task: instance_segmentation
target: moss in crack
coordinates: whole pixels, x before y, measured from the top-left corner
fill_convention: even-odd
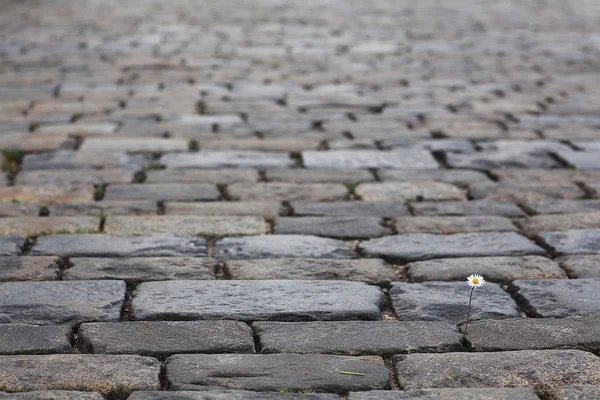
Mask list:
[[[25,153],[21,151],[11,150],[5,150],[1,152],[3,157],[2,164],[2,170],[8,173],[9,180],[15,177],[22,163]]]
[[[195,105],[197,114],[203,115],[206,114],[206,103],[202,100],[198,100]]]
[[[133,183],[144,183],[147,177],[147,175],[145,171],[139,171],[134,174]]]
[[[28,130],[29,128],[29,132],[33,132],[37,130],[39,128],[40,124],[39,122],[31,122],[29,125]]]
[[[196,152],[200,150],[199,142],[197,140],[193,139],[189,142],[188,146],[188,150]]]
[[[105,195],[106,185],[95,185],[94,194],[94,199],[95,201],[99,201],[103,199],[104,195]]]

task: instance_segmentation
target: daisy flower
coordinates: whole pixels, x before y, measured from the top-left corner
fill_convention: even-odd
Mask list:
[[[482,286],[485,282],[485,281],[482,275],[478,274],[471,274],[471,275],[467,277],[467,282],[470,287],[474,288],[478,288]]]

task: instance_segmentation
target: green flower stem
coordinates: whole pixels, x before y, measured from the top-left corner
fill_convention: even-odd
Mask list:
[[[463,338],[466,339],[468,328],[469,321],[471,308],[472,295],[475,288],[474,285],[471,289],[469,300],[468,312],[467,317]]]

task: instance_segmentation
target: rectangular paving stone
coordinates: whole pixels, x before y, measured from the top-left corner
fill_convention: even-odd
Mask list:
[[[482,151],[474,153],[465,154],[455,153],[446,153],[446,163],[452,168],[463,168],[481,170],[488,170],[500,168],[559,168],[560,164],[547,154],[541,153],[531,153],[523,151],[507,150],[503,151]]]
[[[76,257],[69,260],[71,267],[65,270],[62,275],[62,280],[79,280],[112,279],[123,280],[130,284],[136,284],[143,281],[153,281],[187,279],[210,280],[215,279],[215,271],[218,265],[217,261],[212,258],[186,257],[144,257],[115,259],[111,258],[80,258]]]
[[[441,322],[399,321],[338,321],[334,322],[297,322],[293,323],[279,322],[253,322],[253,328],[260,341],[261,353],[321,353],[342,355],[379,355],[420,352],[439,352],[462,351],[460,343],[460,335],[455,326]]]
[[[150,155],[132,155],[122,151],[99,152],[95,151],[88,152],[78,151],[58,151],[52,152],[25,155],[21,168],[22,171],[39,170],[64,169],[80,170],[81,169],[112,168],[128,168],[137,169],[149,164],[151,160]]]
[[[140,235],[174,233],[178,233],[194,235],[219,236],[258,235],[267,233],[267,226],[263,218],[250,216],[161,216],[123,216],[106,218],[105,232],[109,234],[122,235]]]
[[[225,261],[227,277],[237,280],[300,279],[305,280],[346,280],[364,282],[377,285],[385,285],[398,278],[390,266],[381,260],[375,259],[350,259],[346,260],[332,259],[279,258],[279,259],[239,260],[229,260]]]
[[[220,138],[212,140],[209,138],[205,139],[203,138],[199,140],[199,145],[202,150],[249,150],[264,151],[287,152],[300,152],[304,150],[315,150],[319,148],[322,141],[318,138],[287,137],[275,138],[259,138],[255,137],[243,138],[235,137],[237,138]]]
[[[253,216],[260,216],[272,219],[284,212],[284,208],[280,202],[272,201],[243,201],[239,202],[166,202],[164,205],[165,215],[230,215]]]
[[[134,178],[135,170],[131,169],[111,169],[89,170],[67,170],[39,170],[23,171],[18,174],[15,181],[15,185],[42,185],[46,184],[61,185],[72,185],[79,184],[98,185],[112,183],[128,183],[132,182]]]
[[[600,151],[560,151],[555,153],[560,159],[579,170],[587,170],[600,169]]]
[[[10,236],[0,236],[0,256],[16,256],[21,254],[23,250],[25,244],[27,240],[25,237],[21,236],[12,235]]]
[[[242,321],[270,320],[291,321],[332,320],[380,320],[380,309],[384,301],[384,296],[379,288],[357,282],[339,281],[274,280],[242,281],[180,281],[147,282],[140,284],[134,293],[132,318],[136,320],[178,320],[230,319]]]
[[[24,323],[44,325],[53,324],[75,324],[86,321],[117,321],[120,317],[121,310],[125,297],[125,283],[121,281],[81,281],[77,282],[55,281],[43,281],[39,282],[6,282],[0,283],[0,323]]]
[[[72,353],[73,349],[71,343],[73,335],[71,327],[67,325],[59,326],[42,326],[18,324],[0,324],[0,354],[5,355],[28,354],[43,354],[66,353]]]
[[[363,201],[374,202],[396,202],[433,200],[437,201],[448,200],[466,200],[466,192],[451,184],[441,182],[429,181],[412,181],[410,182],[387,182],[365,183],[360,184],[356,187],[355,192]]]
[[[170,169],[193,168],[258,168],[262,169],[277,168],[287,168],[294,167],[296,162],[286,153],[249,151],[201,151],[189,153],[178,153],[163,155],[160,160],[160,164],[165,166]]]
[[[55,235],[39,237],[36,244],[31,250],[30,255],[61,255],[67,257],[146,257],[207,256],[207,244],[204,238],[194,236],[177,234],[166,234],[143,236],[117,236],[100,234],[88,235],[74,234],[76,235]]]
[[[600,229],[600,212],[591,212],[587,213],[580,213],[560,215],[539,215],[515,221],[528,236],[534,236],[542,232],[546,232],[565,231],[577,229]]]
[[[119,151],[136,152],[155,153],[178,152],[183,152],[188,150],[189,141],[187,139],[167,138],[131,137],[94,137],[92,138],[86,138],[79,149],[81,151],[87,151],[91,152],[96,151]]]
[[[243,170],[239,169],[223,169],[215,170],[193,169],[171,170],[166,169],[162,170],[152,170],[146,171],[146,177],[145,184],[154,183],[195,183],[231,184],[241,182],[253,183],[259,181],[259,176],[258,171],[250,169]]]
[[[394,168],[399,169],[436,169],[440,166],[429,151],[414,149],[395,149],[391,151],[359,150],[341,150],[319,151],[306,151],[302,152],[302,157],[304,164],[308,169],[319,168],[342,169]]]
[[[410,400],[414,399],[431,400],[511,400],[515,399],[524,400],[540,400],[533,388],[494,388],[486,387],[484,388],[451,388],[429,389],[422,389],[402,391],[379,391],[351,392],[348,396],[348,400]]]
[[[158,357],[167,356],[178,353],[254,353],[254,342],[251,328],[246,323],[231,321],[136,321],[119,323],[83,323],[79,330],[79,345],[83,352],[101,354],[133,354]]]
[[[160,362],[153,358],[134,355],[106,355],[59,354],[55,355],[28,355],[0,356],[0,368],[2,375],[0,390],[8,392],[42,390],[67,390],[96,391],[108,396],[125,396],[130,392],[136,390],[158,390],[160,386]]]
[[[299,183],[270,182],[266,183],[258,183],[254,184],[238,183],[227,186],[226,191],[231,200],[248,201],[307,201],[312,202],[342,200],[346,200],[348,193],[347,187],[339,183]]]
[[[71,391],[63,390],[58,390],[54,391],[48,390],[37,390],[32,392],[10,393],[6,393],[0,392],[0,399],[36,400],[46,400],[50,399],[55,400],[103,400],[104,398],[100,393],[92,392]]]
[[[537,237],[542,245],[550,250],[555,256],[559,256],[573,254],[600,254],[600,230],[596,229],[581,229],[579,230],[572,230],[561,232],[541,232]]]
[[[545,255],[545,251],[532,243],[526,238],[514,232],[483,232],[481,233],[472,233],[445,235],[425,234],[403,234],[369,240],[359,243],[359,250],[364,254],[393,261],[406,262],[426,260],[440,258],[503,256]]]
[[[596,278],[574,279],[518,280],[513,282],[512,291],[516,292],[517,300],[529,315],[540,317],[564,317],[580,315],[600,314],[600,279]]]
[[[31,203],[60,204],[63,203],[79,203],[93,201],[94,191],[94,187],[90,185],[27,185],[25,186],[16,186],[0,187],[0,202],[5,203],[12,203],[16,202]]]
[[[293,214],[297,216],[346,216],[369,217],[390,217],[410,215],[409,209],[403,202],[391,203],[380,202],[376,203],[357,201],[347,201],[343,202],[335,201],[333,202],[293,202],[289,205],[293,209]]]
[[[442,321],[456,325],[466,321],[468,298],[468,286],[465,293],[465,282],[434,282],[410,283],[394,282],[390,291],[390,295],[395,312],[400,320],[413,321]],[[488,282],[485,286],[478,290],[474,295],[475,300],[471,309],[471,318],[478,319],[499,319],[515,317],[519,316],[517,305],[510,296],[497,284]]]
[[[58,280],[60,273],[60,259],[52,256],[48,257],[41,257],[23,256],[21,257],[11,256],[0,257],[0,282],[15,281],[29,281]]]
[[[574,200],[583,198],[586,194],[583,190],[574,184],[570,183],[538,184],[540,183],[516,184],[480,183],[475,183],[470,186],[469,194],[474,199],[482,199],[496,201],[523,203],[529,203],[535,201],[551,199],[557,199],[561,200],[566,199]]]
[[[158,205],[157,201],[149,200],[140,200],[108,201],[98,201],[82,203],[49,205],[47,208],[51,216],[57,216],[92,215],[100,217],[114,215],[156,215],[158,212]]]
[[[373,237],[378,237],[391,234],[392,230],[384,225],[382,219],[378,217],[335,216],[337,217],[280,217],[275,220],[274,225],[274,234],[291,234],[312,235],[336,238],[339,239],[365,239]]]
[[[238,389],[248,389],[256,391],[277,391],[286,389],[290,391],[312,390],[323,392],[346,392],[352,390],[388,389],[390,385],[389,380],[389,372],[381,358],[372,356],[360,357],[343,357],[330,355],[276,354],[261,355],[243,354],[220,354],[218,355],[177,355],[167,358],[167,379],[172,389],[179,390],[199,389],[204,386],[219,386]],[[343,374],[339,372],[353,372],[364,375],[356,376]]]
[[[527,205],[525,206],[536,214],[566,214],[577,213],[600,212],[600,200],[541,200],[525,204]]]
[[[221,196],[217,188],[214,184],[191,183],[167,183],[147,184],[120,184],[110,185],[106,188],[103,200],[145,200],[168,201],[196,201],[219,200]]]
[[[27,216],[17,217],[0,218],[0,234],[5,235],[13,235],[36,236],[41,234],[66,233],[91,233],[99,231],[100,221],[99,217],[83,216],[49,216],[47,217]]]
[[[497,231],[516,231],[518,230],[512,223],[510,219],[497,216],[443,216],[425,217],[422,216],[418,217],[406,217],[396,218],[395,223],[396,232],[400,234],[403,233],[431,233],[442,234],[467,233]]]
[[[417,181],[421,180],[443,182],[461,185],[468,185],[477,182],[488,182],[491,180],[483,173],[478,171],[466,170],[412,170],[408,169],[402,170],[382,170],[384,169],[378,171],[379,178],[383,181]]]
[[[556,260],[569,276],[571,278],[600,278],[600,256],[596,255],[575,255],[573,256],[566,256],[560,257]]]
[[[511,168],[509,169],[492,169],[490,172],[499,182],[504,183],[518,184],[527,183],[534,183],[538,184],[543,183],[549,183],[554,184],[557,182],[576,182],[589,179],[585,174],[597,174],[597,171],[579,171],[568,169],[543,169],[533,168],[527,169]]]
[[[395,365],[400,383],[404,389],[438,388],[447,387],[463,388],[472,387],[520,387],[546,385],[550,387],[583,384],[595,384],[600,370],[600,358],[590,353],[577,350],[524,350],[520,351],[481,353],[411,354],[402,356]]]
[[[478,273],[484,276],[487,281],[504,282],[520,279],[556,279],[567,278],[565,271],[554,261],[544,257],[536,256],[524,256],[522,257],[483,257],[439,259],[415,262],[406,265],[411,280],[415,282],[434,281],[463,281],[472,273]]]
[[[568,387],[557,388],[553,389],[553,394],[562,400],[596,400],[600,399],[600,386],[596,385],[573,385]]]
[[[567,151],[572,150],[570,146],[564,144],[558,141],[550,140],[531,140],[527,141],[515,140],[501,140],[497,141],[493,141],[485,142],[481,141],[476,144],[484,151],[491,151],[489,152],[497,151],[502,152],[509,151],[518,151],[533,154],[546,154],[550,152]]]
[[[366,170],[347,170],[343,169],[339,170],[327,169],[274,169],[266,171],[266,177],[269,182],[286,182],[309,183],[325,183],[329,182],[346,183],[354,183],[375,181],[375,178],[371,172]]]
[[[493,215],[509,217],[517,217],[526,215],[520,207],[511,202],[500,202],[484,200],[472,200],[468,201],[455,201],[411,203],[411,207],[417,216],[428,215],[467,216],[484,216]]]
[[[339,240],[306,235],[258,235],[260,236],[233,238],[225,238],[217,241],[214,246],[213,256],[217,258],[228,259],[253,259],[276,258],[354,258],[355,254],[349,247],[347,243]]]
[[[542,349],[575,348],[596,351],[600,350],[600,344],[597,327],[600,326],[600,317],[587,316],[585,317],[551,318],[514,318],[503,320],[490,320],[474,321],[469,325],[467,338],[473,351],[538,350]]]
[[[281,400],[339,400],[339,396],[335,394],[318,393],[307,393],[275,392],[260,392],[240,390],[215,389],[199,391],[177,391],[169,392],[161,391],[133,392],[128,398],[128,400],[160,400],[164,399],[169,400]]]
[[[394,148],[398,147],[405,148],[411,148],[422,149],[436,152],[440,151],[444,151],[462,153],[471,153],[476,151],[472,143],[468,140],[456,139],[438,139],[428,140],[426,139],[422,140],[408,141],[405,139],[390,139],[386,140],[383,140],[381,144],[382,148]]]

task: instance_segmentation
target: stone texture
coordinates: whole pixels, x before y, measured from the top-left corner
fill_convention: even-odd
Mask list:
[[[13,256],[20,255],[26,242],[26,238],[21,236],[17,236],[11,235],[13,236],[0,236],[0,256]]]
[[[150,157],[146,155],[130,155],[122,151],[100,152],[93,151],[89,152],[77,151],[59,151],[35,154],[29,154],[24,157],[21,171],[40,170],[65,169],[79,170],[84,169],[109,168],[126,168],[137,169],[150,163]]]
[[[216,242],[214,247],[213,256],[217,258],[234,259],[248,259],[281,258],[289,257],[296,258],[353,258],[355,254],[344,241],[307,235],[259,235],[261,236],[236,238],[225,238]]]
[[[340,398],[336,394],[314,393],[294,393],[282,391],[272,392],[257,392],[253,391],[217,389],[213,389],[200,391],[182,391],[164,392],[166,391],[144,392],[140,391],[132,393],[127,400],[160,400],[164,399],[169,400],[337,400]]]
[[[467,185],[478,182],[490,182],[489,178],[482,172],[469,170],[416,170],[406,169],[404,170],[382,170],[378,171],[379,178],[383,181],[418,181],[422,180],[429,181],[435,181],[461,185]]]
[[[468,290],[465,290],[465,282],[442,282],[402,283],[393,283],[390,293],[394,309],[400,320],[411,321],[442,321],[453,324],[458,324],[466,321],[466,310],[468,303]],[[475,300],[471,308],[471,319],[498,319],[516,317],[520,316],[516,306],[517,306],[508,293],[504,292],[498,284],[488,283],[474,293]]]
[[[74,282],[52,281],[45,281],[41,282],[8,282],[0,283],[0,323],[27,323],[43,325],[54,324],[75,324],[86,321],[117,321],[120,317],[121,310],[125,297],[125,283],[121,281],[84,281]]]
[[[276,322],[253,322],[254,331],[259,337],[262,353],[325,353],[349,355],[378,355],[419,352],[438,352],[461,351],[460,336],[454,325],[438,322],[404,321],[345,321],[341,322],[298,322],[294,323]]]
[[[376,257],[403,262],[418,261],[439,258],[474,257],[481,256],[512,256],[535,255],[545,255],[545,251],[532,243],[524,237],[512,232],[485,232],[481,233],[454,234],[450,235],[420,234],[404,234],[370,240],[360,243],[359,248],[362,253]]]
[[[568,256],[560,257],[556,260],[569,276],[571,278],[600,278],[600,256],[592,255],[583,255],[581,256]]]
[[[44,185],[48,184],[57,185],[95,185],[115,183],[129,183],[133,181],[134,177],[134,170],[118,169],[84,170],[39,170],[23,171],[18,174],[16,178],[16,185]]]
[[[367,239],[373,237],[378,237],[391,234],[393,230],[383,225],[383,219],[376,217],[370,217],[339,216],[335,217],[280,217],[275,220],[274,234],[289,234],[312,235],[336,238],[339,239]]]
[[[556,214],[587,213],[597,212],[600,211],[600,200],[543,200],[534,202],[526,204],[526,207],[536,214]]]
[[[465,168],[481,170],[490,170],[496,168],[557,168],[561,166],[552,158],[547,154],[537,154],[520,151],[507,150],[501,151],[485,151],[467,154],[451,153],[446,153],[446,161],[449,166],[453,168]]]
[[[100,225],[100,221],[98,217],[78,216],[35,217],[18,217],[0,218],[0,234],[5,235],[12,235],[35,236],[42,234],[61,233],[59,234],[70,233],[91,233],[98,232]]]
[[[469,216],[463,217],[445,216],[443,217],[410,217],[396,218],[395,223],[396,232],[400,234],[405,233],[430,233],[443,234],[466,233],[482,232],[505,231],[518,231],[509,219],[497,216]]]
[[[178,319],[191,320],[214,319],[232,319],[244,321],[267,320],[298,321],[359,319],[366,320],[375,320],[380,318],[380,307],[385,299],[379,288],[356,282],[336,281],[273,280],[267,281],[258,281],[171,281],[142,283],[136,290],[133,301],[133,318],[137,320],[167,320]]]
[[[465,200],[466,198],[464,191],[453,185],[447,183],[430,181],[414,181],[410,182],[400,182],[366,183],[361,184],[355,189],[355,193],[365,201],[372,202],[395,202],[433,200]]]
[[[574,166],[577,170],[581,170],[600,169],[600,151],[588,151],[584,152],[578,151],[560,151],[555,153],[556,155],[570,165]]]
[[[105,200],[101,201],[73,204],[62,204],[50,205],[47,208],[51,216],[59,216],[92,215],[100,217],[102,216],[121,215],[156,215],[158,210],[158,205],[156,201],[149,200],[121,201],[108,201]]]
[[[310,169],[315,168],[348,169],[386,168],[411,169],[438,169],[438,164],[429,151],[421,150],[414,150],[396,149],[398,150],[387,151],[355,150],[307,151],[302,152],[302,158],[305,166]]]
[[[286,389],[290,391],[311,390],[331,392],[344,392],[352,390],[385,389],[389,388],[389,373],[380,357],[344,357],[328,355],[292,355],[286,354],[252,355],[244,354],[240,355],[224,354],[222,355],[175,355],[167,359],[167,379],[171,388],[176,390],[197,389],[202,386],[219,386],[238,389],[250,389],[256,391],[276,391]],[[339,372],[353,372],[365,375],[359,376],[345,375]]]
[[[226,273],[231,279],[240,280],[296,279],[307,280],[346,280],[364,282],[377,285],[384,285],[398,278],[390,266],[378,259],[360,259],[352,260],[285,258],[279,259],[241,260],[226,260]]]
[[[495,152],[493,151],[506,152],[523,152],[531,154],[546,154],[550,152],[568,151],[572,150],[570,147],[558,141],[546,140],[533,140],[529,141],[511,140],[512,141],[504,140],[499,141],[483,142],[478,142],[477,145],[484,151]]]
[[[0,399],[35,400],[104,400],[103,396],[99,393],[93,392],[86,392],[62,390],[50,391],[52,390],[37,390],[32,392],[10,393],[4,393],[0,392]]]
[[[542,232],[566,231],[576,229],[600,229],[600,212],[592,212],[588,213],[583,213],[559,215],[541,215],[515,221],[528,236],[534,236]]]
[[[452,387],[458,388],[473,387],[519,387],[541,385],[556,386],[584,384],[596,384],[600,366],[600,358],[590,353],[577,350],[524,350],[509,352],[481,353],[414,354],[403,356],[395,365],[404,389]]]
[[[192,183],[157,183],[155,184],[126,184],[110,185],[106,190],[103,200],[116,200],[120,201],[127,200],[145,200],[168,201],[204,201],[217,200],[221,197],[217,188],[214,184]]]
[[[302,184],[294,183],[275,182],[271,183],[259,183],[255,184],[237,183],[228,186],[226,190],[228,195],[232,200],[251,201],[304,201],[317,202],[322,201],[345,200],[348,194],[348,190],[344,185],[337,183],[310,183]]]
[[[239,182],[257,182],[259,178],[258,171],[249,169],[245,170],[237,169],[221,169],[215,170],[193,169],[173,170],[165,169],[163,170],[152,170],[146,171],[146,177],[145,184],[154,183],[196,183],[231,184]]]
[[[210,258],[186,257],[139,257],[122,259],[106,258],[72,258],[68,261],[73,265],[62,273],[62,280],[95,280],[112,279],[123,280],[130,284],[136,284],[143,281],[178,280],[185,279],[211,280],[215,278],[215,271],[218,265],[217,260]]]
[[[275,169],[266,171],[266,177],[269,182],[286,182],[309,183],[325,183],[329,182],[346,183],[354,183],[374,181],[375,179],[371,172],[364,170],[354,170],[350,171],[343,169],[339,170],[329,169]]]
[[[0,324],[0,354],[4,355],[25,354],[38,354],[71,353],[73,350],[71,344],[73,334],[70,326],[41,326],[17,324]]]
[[[540,349],[571,348],[584,349],[594,351],[600,350],[600,344],[596,327],[600,326],[600,317],[570,317],[568,318],[535,318],[531,319],[515,318],[500,320],[473,321],[468,330],[468,340],[472,349],[476,351],[538,350]]]
[[[484,200],[472,200],[470,201],[463,201],[455,202],[451,201],[439,202],[430,202],[412,203],[411,206],[417,216],[428,215],[467,216],[487,216],[492,215],[510,217],[526,216],[521,208],[512,202],[500,202]]]
[[[193,153],[180,153],[168,154],[161,157],[160,164],[170,168],[262,168],[266,169],[271,168],[287,168],[295,166],[295,161],[288,154],[284,153],[245,151],[201,151]]]
[[[517,293],[517,300],[522,304],[522,308],[526,309],[529,315],[533,315],[539,317],[564,317],[580,315],[600,314],[600,279],[594,278],[588,279],[564,280],[563,279],[529,280],[520,280],[514,281],[512,290]]]
[[[252,216],[261,216],[267,218],[272,219],[284,212],[284,208],[280,202],[272,201],[256,201],[250,202],[245,201],[241,202],[168,202],[164,204],[165,214],[170,215],[229,215]]]
[[[553,394],[562,400],[596,400],[600,399],[600,387],[597,385],[574,385],[569,387],[556,388],[553,390]]]
[[[421,389],[404,391],[377,391],[353,392],[349,394],[348,400],[410,400],[414,399],[431,400],[511,400],[515,399],[524,400],[538,400],[539,398],[533,388],[492,388],[488,387],[482,388],[462,388]]]
[[[0,187],[0,202],[5,202],[12,203],[16,202],[31,203],[56,204],[69,203],[79,203],[93,201],[94,189],[92,185],[27,185],[25,186],[16,186]]]
[[[60,260],[56,257],[37,257],[25,256],[19,257],[9,256],[0,258],[0,282],[13,281],[32,281],[55,280],[59,278]]]
[[[79,150],[92,152],[97,151],[101,152],[108,151],[116,151],[139,152],[151,153],[178,152],[187,151],[188,147],[189,141],[185,139],[173,139],[137,137],[97,137],[93,138],[86,138],[81,146]]]
[[[556,256],[575,254],[600,254],[600,230],[588,229],[590,230],[571,230],[563,232],[542,232],[537,236],[541,244],[546,247]]]
[[[115,356],[109,355],[58,355],[34,356],[30,355],[0,356],[0,368],[2,372],[0,390],[7,391],[56,390],[68,390],[97,391],[106,395],[126,395],[133,390],[158,390],[160,386],[159,376],[160,372],[160,363],[153,358],[130,355]]]
[[[478,273],[484,276],[487,281],[504,282],[520,279],[550,279],[567,278],[565,271],[561,269],[557,263],[545,257],[533,256],[525,256],[521,257],[485,257],[440,259],[416,262],[407,264],[408,274],[414,282],[435,281],[463,281],[472,273]]]
[[[561,200],[564,199],[582,199],[585,195],[582,189],[573,184],[565,183],[556,183],[550,184],[546,183],[542,184],[537,183],[519,184],[476,183],[470,186],[470,195],[475,199],[482,199],[496,201],[523,203],[529,203],[535,201],[553,199]]]
[[[295,216],[344,216],[369,217],[391,217],[409,215],[410,213],[407,206],[403,203],[385,203],[381,202],[375,203],[356,201],[348,201],[344,202],[318,202],[314,203],[304,202],[292,202],[290,205]]]
[[[129,257],[192,256],[207,256],[206,239],[187,235],[174,234],[152,235],[140,237],[134,236],[117,236],[98,234],[94,235],[56,235],[39,237],[36,244],[31,250],[31,255],[61,255],[67,257]]]
[[[247,324],[233,321],[137,321],[122,323],[83,323],[79,330],[79,343],[82,351],[98,354],[132,354],[152,356],[167,356],[178,353],[254,353],[254,342],[251,329]]]
[[[263,218],[247,216],[164,216],[129,216],[109,217],[106,222],[105,232],[109,234],[122,235],[140,235],[178,233],[194,235],[219,236],[258,235],[267,233],[267,226]]]

